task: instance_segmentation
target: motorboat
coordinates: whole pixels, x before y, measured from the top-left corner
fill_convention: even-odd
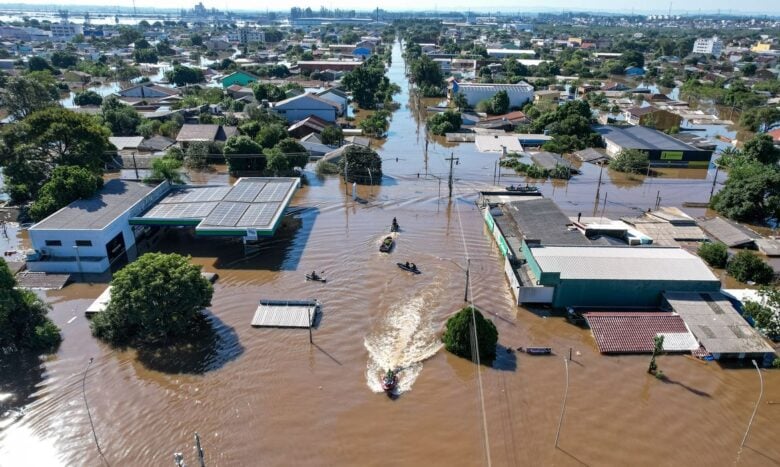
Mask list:
[[[526,185],[527,186],[519,186],[512,185],[505,187],[506,191],[512,192],[529,193],[534,193],[539,191],[538,187]]]
[[[382,385],[382,389],[387,392],[391,392],[397,387],[398,381],[398,372],[401,370],[395,370],[391,369],[386,372],[381,381]]]
[[[421,272],[414,263],[402,263],[398,262],[400,263],[396,263],[398,267],[406,271],[410,272],[414,274],[421,274]]]
[[[389,253],[392,249],[394,245],[394,240],[392,236],[389,236],[385,237],[382,243],[379,248],[380,252]]]
[[[310,273],[305,274],[306,281],[316,281],[324,283],[326,282],[326,279],[318,275],[314,272]]]
[[[551,355],[553,350],[549,347],[518,347],[517,351],[523,352],[530,355]]]

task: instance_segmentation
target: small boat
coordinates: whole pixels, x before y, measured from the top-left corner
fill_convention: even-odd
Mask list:
[[[552,349],[549,347],[518,347],[518,352],[524,352],[530,355],[548,355],[552,354]]]
[[[538,187],[526,185],[527,186],[520,186],[510,185],[505,188],[507,192],[508,191],[512,192],[531,193],[537,192],[539,191]]]
[[[399,370],[393,370],[391,369],[386,372],[382,379],[382,389],[387,392],[391,392],[397,387],[398,379],[398,374]]]
[[[386,236],[379,248],[379,252],[389,253],[393,247],[394,245],[394,241],[392,237],[390,236]]]
[[[400,227],[398,223],[394,219],[390,229],[391,232],[398,232],[400,229]]]
[[[415,264],[413,268],[412,265],[407,266],[407,264],[398,262],[400,263],[396,263],[398,267],[406,271],[411,272],[414,274],[421,274],[421,272],[416,266]]]
[[[324,283],[326,282],[326,279],[314,273],[306,273],[305,278],[306,276],[306,281],[316,281]]]

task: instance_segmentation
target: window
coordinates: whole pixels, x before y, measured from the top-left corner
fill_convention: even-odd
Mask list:
[[[92,242],[89,240],[76,240],[76,246],[83,247],[88,247],[92,246]]]
[[[62,246],[62,242],[59,240],[46,240],[45,243],[46,246],[51,246],[49,247],[58,246]]]

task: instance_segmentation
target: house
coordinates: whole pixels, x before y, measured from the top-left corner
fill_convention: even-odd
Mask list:
[[[273,105],[273,110],[285,118],[291,123],[299,121],[313,115],[326,122],[335,123],[338,117],[339,109],[337,105],[330,101],[311,93],[307,93],[277,102]]]
[[[319,135],[326,128],[333,125],[331,123],[321,119],[314,115],[312,115],[291,125],[287,130],[290,136],[300,139],[314,133]]]
[[[349,99],[347,94],[340,89],[336,88],[331,88],[317,93],[317,96],[321,98],[331,102],[337,105],[339,109],[339,116],[343,116],[346,111],[349,103]]]
[[[644,76],[645,72],[644,68],[635,66],[625,67],[624,74],[627,76]]]
[[[606,82],[602,88],[603,91],[625,91],[629,89],[631,89],[626,84],[618,82]]]
[[[254,93],[252,89],[248,87],[237,84],[233,84],[233,85],[226,87],[225,90],[228,95],[234,99],[240,99],[248,97],[250,98],[254,98]]]
[[[297,64],[298,69],[303,73],[310,73],[316,71],[330,70],[341,71],[351,71],[362,65],[362,61],[348,61],[314,60],[311,61],[298,61]]]
[[[771,136],[773,140],[775,146],[780,146],[780,128],[776,128],[778,129],[771,130],[766,133]]]
[[[494,84],[468,83],[460,84],[454,79],[450,86],[448,98],[451,100],[459,93],[463,94],[467,101],[468,105],[474,107],[480,102],[491,98],[497,93],[501,91],[505,91],[509,98],[510,104],[510,108],[521,107],[527,102],[534,98],[534,88],[530,84],[523,82],[515,84]]]
[[[232,136],[238,134],[237,126],[226,126],[214,124],[184,124],[180,130],[176,138],[176,142],[185,145],[195,142],[218,143],[223,143]]]
[[[140,147],[143,142],[144,138],[143,136],[119,137],[112,136],[108,138],[110,143],[120,152],[138,152]]]
[[[217,38],[213,38],[208,40],[204,41],[204,45],[209,49],[207,50],[216,51],[225,51],[231,49],[231,43],[223,39]]]
[[[259,80],[259,77],[249,72],[243,70],[239,70],[232,73],[222,78],[221,82],[224,89],[230,87],[234,85],[242,86],[246,86],[250,84]]]
[[[492,116],[482,119],[475,125],[480,128],[499,129],[503,129],[507,131],[513,131],[518,125],[530,123],[530,121],[526,115],[521,111],[515,111],[502,115]]]
[[[351,51],[351,55],[358,57],[359,57],[364,60],[371,56],[372,52],[369,48],[363,47],[357,47]]]
[[[723,50],[723,43],[716,35],[711,38],[700,38],[695,41],[692,52],[694,54],[700,54],[713,55],[718,57],[722,54]]]
[[[177,88],[172,88],[150,83],[145,83],[121,90],[116,93],[120,101],[127,104],[132,105],[138,104],[144,102],[150,104],[172,103],[180,99],[180,92]]]
[[[561,92],[557,90],[540,90],[534,92],[534,103],[537,104],[541,102],[556,102],[560,99]]]
[[[663,131],[669,130],[676,127],[679,128],[682,121],[681,116],[671,112],[651,106],[645,107],[633,107],[626,110],[624,114],[626,121],[633,125],[640,125],[657,129]]]

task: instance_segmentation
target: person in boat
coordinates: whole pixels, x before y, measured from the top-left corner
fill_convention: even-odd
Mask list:
[[[405,264],[406,269],[407,268],[410,268],[410,263],[407,261]]]
[[[399,226],[397,222],[397,219],[394,217],[392,221],[392,228],[396,230],[397,230]]]
[[[310,274],[311,279],[316,280],[318,279],[318,277],[316,273],[316,271],[312,271],[311,276]]]
[[[411,270],[413,271],[417,271],[417,267],[415,263],[411,263]]]

